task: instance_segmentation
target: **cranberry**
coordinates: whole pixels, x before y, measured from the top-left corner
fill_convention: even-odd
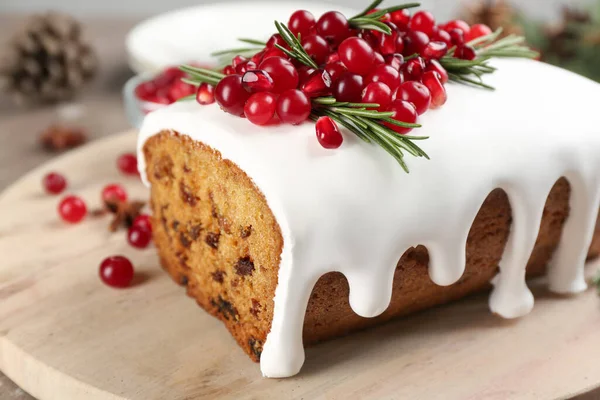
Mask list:
[[[229,65],[224,67],[222,72],[226,75],[232,75],[236,73],[235,68],[233,66]]]
[[[326,40],[322,37],[318,35],[310,35],[302,39],[302,45],[307,54],[314,60],[317,65],[321,65],[325,63],[330,53],[329,45]]]
[[[344,15],[336,11],[331,11],[322,15],[317,22],[316,26],[317,32],[321,36],[334,46],[340,43],[350,35],[349,23]]]
[[[452,43],[452,39],[449,33],[437,27],[435,27],[433,32],[431,36],[431,40],[433,41],[444,42],[449,47],[451,47]]]
[[[421,57],[417,57],[408,61],[404,66],[405,76],[407,80],[420,80],[425,68],[425,62]]]
[[[260,70],[248,70],[242,77],[242,84],[244,88],[249,92],[253,93],[263,91],[269,91],[273,89],[274,85],[273,81],[271,77],[266,71]]]
[[[400,27],[404,27],[408,26],[409,22],[410,22],[411,16],[410,12],[406,9],[402,9],[402,10],[395,11],[390,14],[391,20],[391,22],[395,23],[396,25]]]
[[[281,58],[285,60],[289,60],[289,58],[283,51],[278,48],[271,48],[267,50],[266,51],[263,55],[261,63],[268,58],[277,57]]]
[[[387,56],[386,59],[386,64],[390,65],[390,66],[398,71],[399,71],[402,66],[404,63],[404,57],[402,54],[396,53],[395,54]]]
[[[431,94],[428,88],[424,85],[418,82],[413,81],[409,81],[401,84],[396,93],[396,99],[404,100],[410,102],[414,105],[417,112],[420,115],[424,113],[428,110],[431,103]]]
[[[299,66],[297,69],[299,77],[299,85],[301,86],[307,81],[309,77],[315,70],[314,68],[304,65]]]
[[[412,18],[409,23],[409,28],[414,31],[420,31],[426,33],[427,35],[431,34],[435,25],[435,18],[430,12],[426,11],[418,11]]]
[[[446,84],[448,82],[449,78],[448,72],[445,69],[437,60],[430,60],[426,68],[426,71],[434,71],[438,73],[439,77],[440,80],[442,84]]]
[[[415,108],[413,104],[409,102],[401,100],[395,100],[391,105],[388,110],[394,113],[391,118],[397,121],[401,122],[412,123],[416,123],[418,115]],[[410,132],[413,128],[407,128],[398,126],[388,122],[384,122],[382,123],[399,134],[406,134]]]
[[[150,231],[138,225],[132,225],[128,230],[127,235],[127,239],[129,244],[134,247],[142,249],[147,247],[151,240],[152,235]]]
[[[397,48],[397,43],[398,35],[396,31],[392,31],[390,35],[382,34],[379,37],[378,44],[377,48],[382,55],[387,55],[392,54],[398,51]],[[403,49],[404,45],[402,40],[400,37],[401,42],[401,46]]]
[[[457,29],[463,32],[463,35],[468,35],[470,30],[470,25],[466,22],[462,20],[453,20],[443,25],[443,30],[444,30],[448,32],[452,30],[453,29]]]
[[[266,44],[266,49],[270,49],[274,48],[276,44],[277,44],[285,48],[289,47],[285,41],[281,36],[281,35],[277,33],[278,34],[273,34],[269,39]]]
[[[333,52],[329,54],[326,62],[327,64],[334,63],[339,61],[339,55],[337,52]]]
[[[364,85],[362,76],[349,72],[345,72],[337,81],[333,86],[333,95],[337,101],[346,102],[360,102]]]
[[[58,173],[52,172],[43,177],[42,182],[44,188],[47,193],[52,194],[58,194],[62,192],[67,186],[67,182],[64,176]]]
[[[465,38],[467,42],[469,42],[478,38],[492,34],[492,31],[490,27],[484,24],[476,24],[472,26],[471,25],[470,31],[467,33]]]
[[[285,59],[280,57],[271,57],[263,60],[258,68],[265,71],[270,75],[274,82],[273,91],[275,93],[281,93],[287,90],[297,88],[299,81],[299,75],[292,63]]]
[[[168,88],[168,92],[167,97],[169,98],[170,102],[174,102],[184,97],[191,95],[195,92],[195,87],[179,80],[172,83],[170,87]]]
[[[458,46],[463,44],[465,43],[464,36],[464,32],[459,29],[452,29],[448,32],[452,40],[451,41],[452,45]]]
[[[125,153],[120,155],[117,159],[117,166],[120,171],[124,174],[129,175],[139,175],[138,169],[137,156],[132,153]]]
[[[117,288],[124,288],[130,285],[134,275],[134,269],[132,264],[125,256],[111,256],[102,261],[99,270],[99,275],[103,282],[109,286]]]
[[[76,196],[67,196],[59,203],[58,210],[60,217],[65,221],[69,223],[78,223],[86,216],[87,212],[87,208],[85,202],[80,198]]]
[[[404,37],[399,35],[397,35],[395,45],[395,53],[403,53],[403,52],[405,48]]]
[[[282,122],[296,125],[302,123],[309,117],[311,110],[311,106],[310,101],[306,95],[302,91],[295,89],[289,89],[281,94],[277,102],[277,113]]]
[[[149,215],[145,214],[140,214],[133,220],[132,225],[133,226],[139,226],[151,232],[152,232],[152,227],[151,218]]]
[[[375,66],[380,65],[385,63],[385,59],[383,55],[378,52],[374,52],[374,64]]]
[[[148,81],[142,83],[135,88],[135,93],[137,97],[143,100],[150,101],[155,94],[157,89],[155,83],[152,81]]]
[[[374,65],[374,52],[373,50],[366,41],[357,37],[351,37],[344,40],[339,46],[338,53],[342,62],[349,71],[361,75],[366,75],[371,71]]]
[[[214,91],[214,86],[208,84],[204,82],[205,83],[201,83],[197,90],[196,96],[196,100],[199,104],[204,105],[211,104],[215,102]]]
[[[299,34],[302,38],[308,36],[315,27],[316,22],[313,14],[308,11],[304,10],[296,10],[290,17],[288,23],[288,27],[293,34],[297,37]]]
[[[404,49],[403,54],[406,56],[410,56],[414,54],[421,54],[429,42],[430,40],[428,35],[423,32],[417,31],[409,31],[404,38]]]
[[[471,46],[467,45],[463,45],[457,47],[454,54],[454,57],[465,60],[474,60],[477,56],[475,49]]]
[[[249,60],[245,57],[240,55],[236,55],[232,60],[232,64],[231,65],[235,68],[236,68],[240,65],[248,61]]]
[[[389,86],[382,82],[370,82],[366,87],[362,95],[361,103],[370,103],[379,104],[378,110],[382,111],[387,109],[390,104],[392,100],[392,91]]]
[[[316,133],[317,139],[321,145],[323,147],[327,149],[335,149],[340,147],[343,141],[343,137],[339,131],[337,124],[328,116],[323,116],[318,119],[316,123]]]
[[[262,61],[266,52],[266,49],[264,49],[252,56],[251,61],[255,63],[257,65],[259,65]]]
[[[325,65],[325,69],[328,73],[333,83],[337,82],[342,75],[347,71],[346,69],[340,61]]]
[[[277,99],[275,94],[268,92],[260,92],[252,95],[247,101],[244,107],[244,113],[250,122],[256,125],[265,125],[273,118],[276,108]]]
[[[102,199],[104,203],[113,202],[123,202],[127,201],[128,196],[126,191],[121,185],[117,184],[110,184],[105,186],[102,192]]]
[[[447,44],[445,42],[437,41],[430,41],[423,51],[423,57],[427,59],[434,59],[438,60],[442,58],[447,52],[448,48]]]
[[[381,82],[385,84],[393,91],[402,83],[401,76],[398,70],[389,65],[384,64],[376,67],[369,77],[367,78],[367,82]]]
[[[314,71],[308,78],[306,82],[302,86],[302,90],[307,96],[312,97],[318,97],[327,95],[331,93],[331,89],[332,81],[330,75],[324,69],[320,69]]]
[[[242,81],[242,76],[235,74],[233,75],[229,75],[220,80],[215,89],[215,98],[220,107],[226,112],[238,116],[243,115],[244,105],[250,94],[249,92],[245,90]]]
[[[433,71],[428,71],[423,74],[422,82],[429,90],[431,94],[431,108],[437,108],[443,106],[447,100],[447,96],[445,88],[440,80],[440,76],[437,72]]]

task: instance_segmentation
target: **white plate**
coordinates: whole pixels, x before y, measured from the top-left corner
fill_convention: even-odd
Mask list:
[[[193,7],[174,11],[151,18],[139,24],[131,30],[126,39],[126,45],[130,66],[136,73],[153,72],[170,65],[194,61],[210,63],[213,59],[209,53],[223,49],[241,47],[236,39],[242,37],[260,39],[266,39],[275,32],[274,21],[287,22],[292,12],[298,9],[307,9],[317,17],[330,10],[337,10],[349,16],[355,14],[356,10],[320,2],[260,2],[231,2]]]

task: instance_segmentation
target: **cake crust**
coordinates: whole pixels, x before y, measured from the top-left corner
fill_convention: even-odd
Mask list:
[[[155,240],[162,266],[178,284],[186,286],[188,295],[196,300],[200,306],[222,321],[243,349],[254,361],[258,361],[273,318],[273,302],[283,241],[280,229],[263,195],[248,176],[231,161],[222,159],[219,152],[176,132],[164,131],[148,139],[144,146],[147,176],[152,185],[151,194]],[[511,226],[511,209],[505,192],[496,188],[485,200],[471,227],[466,248],[467,259],[465,272],[457,283],[444,287],[438,286],[429,279],[427,250],[424,246],[408,249],[400,258],[394,275],[392,300],[387,310],[376,318],[362,318],[353,312],[348,302],[349,288],[346,279],[341,273],[329,273],[321,277],[312,291],[305,317],[303,335],[305,345],[347,334],[394,318],[455,300],[488,288],[490,280],[497,272]],[[569,213],[570,186],[567,180],[561,177],[548,195],[536,244],[527,267],[528,276],[542,275],[560,240],[563,225]],[[596,257],[600,252],[600,219],[587,257]]]

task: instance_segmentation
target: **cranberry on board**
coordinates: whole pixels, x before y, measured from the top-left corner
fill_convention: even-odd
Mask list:
[[[133,220],[132,225],[133,226],[140,226],[152,232],[152,227],[151,218],[149,215],[145,214],[140,214]]]
[[[314,60],[317,65],[321,65],[325,63],[330,53],[329,45],[326,40],[322,37],[318,35],[309,35],[302,38],[302,46],[308,55]]]
[[[304,10],[296,10],[290,17],[287,25],[290,30],[296,37],[299,35],[302,37],[308,36],[315,27],[316,23],[315,19],[312,13],[308,11]]]
[[[138,166],[137,157],[134,153],[125,153],[120,155],[117,159],[117,167],[123,174],[128,175],[133,175],[137,176],[139,174],[138,170]]]
[[[316,27],[317,33],[334,46],[340,43],[350,35],[349,23],[345,16],[339,12],[335,11],[331,11],[322,15],[317,22]]]
[[[340,147],[343,142],[343,138],[339,130],[337,125],[331,118],[327,116],[323,116],[317,120],[315,128],[317,139],[321,146],[327,149],[336,149]]]
[[[381,82],[370,82],[365,88],[361,99],[362,103],[371,103],[379,105],[378,110],[383,111],[387,109],[391,103],[392,99],[392,92],[390,88],[385,83]]]
[[[421,54],[431,39],[429,37],[426,33],[418,31],[409,31],[403,39],[404,41],[404,48],[403,55],[407,56],[411,56],[415,54]]]
[[[52,194],[54,195],[59,194],[64,191],[67,185],[66,178],[62,175],[55,172],[51,172],[44,176],[42,180],[42,184],[45,190],[48,194]]]
[[[242,76],[237,74],[229,75],[220,80],[215,89],[215,98],[220,107],[225,111],[236,116],[242,116],[244,112],[244,105],[246,101],[250,97],[250,93],[244,89],[242,82]]]
[[[336,100],[344,102],[360,102],[364,86],[363,76],[350,72],[345,72],[337,81],[333,86],[333,94]]]
[[[116,288],[124,288],[129,286],[133,280],[134,270],[132,263],[124,256],[111,256],[102,261],[99,268],[99,274],[102,281],[107,285]]]
[[[263,60],[259,66],[259,69],[266,71],[274,81],[273,92],[278,94],[290,89],[294,89],[298,87],[299,77],[298,72],[291,62],[281,57],[270,57]]]
[[[423,32],[428,35],[431,34],[435,25],[435,18],[430,12],[426,11],[419,11],[414,14],[408,25],[411,30]]]
[[[356,37],[351,37],[344,40],[339,47],[338,52],[340,60],[349,71],[361,75],[367,75],[372,69],[374,65],[374,52],[370,45],[363,39]]]
[[[244,113],[250,122],[256,125],[264,125],[270,122],[274,116],[276,110],[277,98],[275,94],[268,92],[259,92],[250,96],[244,107]]]
[[[402,10],[395,11],[390,14],[391,22],[395,23],[399,28],[406,28],[408,25],[410,21],[411,17],[410,11],[406,9],[402,9]]]
[[[107,203],[110,202],[123,202],[127,201],[128,196],[126,191],[121,185],[117,184],[109,184],[103,188],[101,197],[102,197],[103,202]]]
[[[146,248],[150,242],[152,237],[151,231],[139,225],[132,225],[128,230],[127,235],[127,239],[129,244],[133,247],[140,249]]]
[[[308,119],[311,111],[311,104],[309,99],[302,91],[295,89],[289,89],[280,95],[277,101],[277,114],[282,122],[296,125],[301,123]]]
[[[377,45],[377,50],[383,55],[387,55],[392,54],[398,51],[397,48],[397,43],[398,35],[396,31],[392,31],[390,35],[383,34],[379,36],[379,39]],[[402,38],[400,38],[401,42],[400,46],[403,49],[404,46]]]
[[[62,199],[58,206],[58,212],[61,218],[65,221],[72,224],[80,222],[87,214],[87,207],[84,201],[80,197],[70,195]]]
[[[409,102],[401,100],[395,100],[391,105],[388,110],[394,113],[391,118],[397,121],[409,123],[416,123],[418,115],[416,110],[413,104]],[[388,122],[384,122],[382,123],[399,134],[406,134],[410,132],[413,128],[407,128],[398,126]]]
[[[409,81],[400,85],[396,93],[396,99],[404,100],[411,103],[415,106],[417,113],[420,115],[424,113],[429,109],[431,102],[431,94],[428,88],[421,83],[413,81]]]
[[[391,66],[386,64],[381,65],[377,66],[367,79],[367,82],[380,82],[385,83],[393,92],[402,82],[403,78],[399,71]]]

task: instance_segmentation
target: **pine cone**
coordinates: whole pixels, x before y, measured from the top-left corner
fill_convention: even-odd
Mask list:
[[[84,83],[92,78],[96,69],[97,60],[93,50],[82,38],[80,24],[69,16],[55,13],[33,16],[25,25],[12,39],[0,58],[0,86],[12,94],[17,104],[25,104],[49,102],[54,102],[70,98],[81,88]]]
[[[479,0],[467,6],[461,17],[470,24],[475,24],[479,23],[488,25],[494,31],[503,27],[503,37],[511,34],[522,35],[523,33],[522,29],[519,25],[515,23],[516,15],[515,9],[506,0]]]

